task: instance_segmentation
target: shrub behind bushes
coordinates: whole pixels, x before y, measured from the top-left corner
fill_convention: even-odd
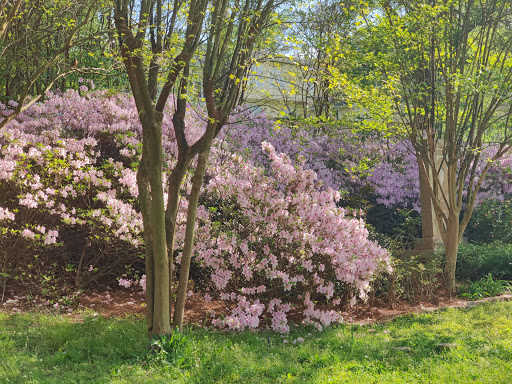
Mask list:
[[[500,241],[504,243],[512,243],[512,200],[508,199],[504,201],[500,201],[493,199],[487,199],[476,208],[466,229],[465,234],[471,243],[489,243],[495,241]]]
[[[428,301],[435,300],[437,292],[442,282],[442,258],[440,254],[436,254],[431,258],[425,260],[420,256],[403,253],[392,258],[392,272],[384,272],[379,274],[372,283],[372,295],[377,298],[382,299],[392,304],[398,301],[405,300],[414,303],[421,301]]]
[[[508,280],[512,280],[512,244],[498,242],[480,245],[474,244],[461,244],[459,248],[456,275],[459,280],[469,280],[474,281],[481,278],[486,275],[491,274],[495,277]]]

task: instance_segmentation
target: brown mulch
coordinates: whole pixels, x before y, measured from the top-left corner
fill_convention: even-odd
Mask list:
[[[146,315],[145,294],[142,292],[131,292],[127,290],[125,291],[118,291],[108,292],[108,299],[105,293],[98,293],[94,292],[82,294],[79,299],[79,305],[84,308],[88,308],[92,309],[105,317],[123,317],[133,315]],[[218,302],[205,303],[201,294],[194,294],[187,298],[185,314],[185,321],[191,323],[202,325],[204,321],[211,317],[212,311],[218,314],[227,312]]]
[[[3,303],[0,303],[0,310],[12,312],[22,312],[34,310],[48,310],[56,312],[67,313],[71,316],[76,317],[78,311],[86,309],[104,317],[124,317],[134,315],[144,316],[146,311],[145,296],[142,291],[122,290],[108,291],[101,292],[87,291],[79,294],[73,307],[67,306],[63,303],[52,302],[38,297],[30,300],[23,296],[19,297],[14,295],[6,296]],[[458,308],[471,307],[483,302],[496,301],[512,301],[512,294],[506,294],[496,297],[473,301],[468,301],[458,298],[440,297],[434,302],[420,302],[413,304],[406,302],[394,303],[392,307],[387,303],[377,300],[371,304],[359,304],[353,307],[346,307],[341,310],[345,322],[362,325],[367,325],[385,322],[403,314],[431,312],[446,308]],[[201,294],[193,294],[187,298],[185,317],[186,322],[203,326],[212,318],[212,313],[221,314],[228,314],[227,309],[222,306],[220,302],[214,302],[206,303]]]

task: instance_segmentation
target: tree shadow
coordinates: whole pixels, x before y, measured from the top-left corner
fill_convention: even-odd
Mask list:
[[[140,365],[148,356],[149,351],[144,322],[132,319],[105,319],[99,316],[88,316],[77,321],[63,320],[59,317],[39,316],[35,314],[14,315],[0,316],[0,349],[5,349],[0,365],[0,382],[21,383],[98,383],[110,381],[113,372],[136,363]]]

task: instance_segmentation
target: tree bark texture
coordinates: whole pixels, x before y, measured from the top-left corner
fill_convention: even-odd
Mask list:
[[[192,186],[189,198],[189,202],[187,214],[184,248],[180,265],[180,274],[173,320],[173,325],[178,327],[182,332],[185,305],[187,294],[187,288],[191,261],[193,254],[194,237],[198,203],[205,174],[211,146],[216,129],[216,124],[209,123],[207,128],[206,135],[205,148],[198,156],[197,164],[192,179]]]
[[[152,128],[150,132],[151,138],[151,152],[148,171],[151,190],[151,226],[153,234],[153,271],[154,281],[152,325],[150,332],[155,335],[169,334],[171,330],[170,325],[170,317],[169,300],[170,292],[168,288],[170,278],[169,273],[165,227],[164,193],[162,183],[162,142],[161,137],[162,121],[161,114],[159,120],[152,122]]]
[[[448,286],[451,290],[455,288],[455,277],[457,257],[458,249],[460,240],[459,227],[459,215],[452,211],[450,211],[449,214],[446,232],[445,249],[445,266],[444,271]]]

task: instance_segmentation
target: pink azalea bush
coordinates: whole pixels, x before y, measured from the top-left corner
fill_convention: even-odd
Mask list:
[[[339,313],[332,309],[323,310],[314,303],[339,304],[342,286],[350,287],[351,295],[364,298],[370,287],[369,283],[375,272],[389,269],[389,253],[368,239],[368,233],[361,219],[346,215],[346,211],[336,205],[341,195],[330,188],[324,190],[314,171],[303,169],[303,161],[295,165],[286,154],[277,154],[271,143],[263,142],[262,147],[271,164],[270,175],[263,168],[252,165],[238,155],[231,155],[228,161],[215,161],[207,188],[210,206],[201,211],[214,213],[209,217],[203,214],[197,245],[197,260],[210,271],[210,290],[208,297],[215,295],[222,300],[229,302],[234,308],[230,316],[215,319],[214,324],[235,329],[253,328],[259,326],[261,317],[266,318],[272,329],[285,333],[289,331],[287,314],[295,307],[302,308],[302,314],[306,322],[314,324],[319,328],[341,320]],[[221,220],[212,222],[216,215]]]
[[[267,166],[268,159],[261,147],[261,141],[268,141],[275,148],[278,153],[284,153],[294,160],[302,157],[304,169],[313,170],[326,187],[345,192],[355,193],[366,184],[366,177],[372,169],[386,153],[386,146],[372,134],[363,141],[360,136],[353,134],[349,128],[331,123],[319,123],[315,126],[303,125],[298,126],[282,124],[278,125],[264,115],[251,114],[245,112],[237,115],[238,119],[245,118],[244,124],[229,124],[221,133],[222,140],[228,143],[228,148],[249,154],[252,161],[257,164]]]
[[[342,294],[364,298],[369,288],[369,282],[376,271],[389,268],[389,254],[369,240],[363,221],[350,215],[336,205],[341,195],[317,179],[312,155],[307,159],[292,161],[289,156],[277,152],[270,143],[258,144],[264,167],[253,164],[254,157],[234,155],[240,148],[224,137],[218,140],[213,151],[207,184],[198,211],[195,266],[208,276],[206,300],[221,299],[232,307],[231,315],[214,319],[216,326],[241,329],[267,325],[280,332],[288,332],[290,313],[300,311],[306,321],[320,327],[342,320],[338,312],[321,307],[340,305]],[[124,287],[131,287],[138,278],[123,267],[138,264],[143,253],[142,222],[137,201],[136,172],[141,150],[141,129],[132,99],[124,94],[110,95],[105,92],[86,93],[84,88],[81,93],[72,90],[62,94],[49,94],[46,102],[35,106],[18,117],[0,131],[0,215],[2,272],[13,279],[30,265],[34,276],[65,276],[67,282],[96,282],[100,273]],[[170,106],[166,112],[163,125],[166,172],[174,165],[176,151],[171,121],[172,111]],[[194,142],[205,129],[200,116],[190,115],[187,121],[187,140]],[[187,200],[183,197],[179,211],[176,244],[178,254],[183,245]],[[23,257],[12,257],[20,243],[27,249]],[[0,105],[0,113],[9,114],[9,107]],[[145,288],[145,276],[140,276],[139,286]]]
[[[411,148],[405,143],[401,142],[393,145],[382,161],[375,166],[367,180],[374,188],[378,203],[382,204],[389,208],[401,207],[412,208],[420,213],[419,192],[419,173],[417,159]],[[512,155],[508,154],[500,160],[492,164],[490,169],[478,194],[475,203],[475,207],[487,199],[502,201],[512,194]],[[495,149],[490,145],[483,150],[477,168],[476,176],[480,175],[487,161],[495,153]],[[468,179],[466,185],[470,184]],[[466,189],[464,195],[468,194]]]
[[[405,143],[401,142],[390,148],[386,155],[372,170],[367,180],[374,189],[377,203],[382,204],[389,208],[401,207],[410,208],[420,212],[419,187],[419,171],[416,157],[410,148]]]
[[[0,131],[0,215],[0,230],[2,273],[12,280],[25,276],[37,285],[37,281],[50,282],[55,288],[57,276],[67,276],[65,280],[77,282],[96,281],[102,275],[113,279],[125,265],[140,263],[143,252],[141,239],[142,219],[135,203],[137,193],[133,160],[137,156],[138,142],[135,138],[138,128],[130,99],[123,94],[115,97],[89,96],[83,97],[73,90],[61,95],[50,94],[47,103],[36,105],[14,120]],[[0,105],[0,112],[9,113],[5,106]],[[41,272],[52,270],[50,275]],[[123,156],[122,151],[132,151]],[[26,286],[31,281],[23,281]]]

